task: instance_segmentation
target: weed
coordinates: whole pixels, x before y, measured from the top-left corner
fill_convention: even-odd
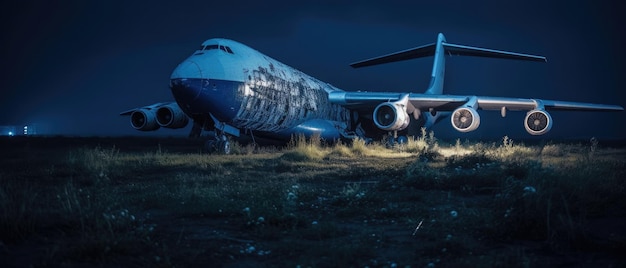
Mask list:
[[[40,209],[40,195],[38,190],[29,183],[8,181],[6,177],[0,174],[0,206],[0,235],[0,240],[10,242],[18,241],[34,233],[40,225],[41,217],[43,213]]]

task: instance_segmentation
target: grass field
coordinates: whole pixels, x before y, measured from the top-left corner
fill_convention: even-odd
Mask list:
[[[315,140],[296,139],[285,148],[260,148],[233,144],[233,155],[206,155],[200,153],[201,141],[161,138],[82,138],[6,137],[0,139],[0,258],[3,267],[83,266],[148,267],[509,267],[626,267],[626,147],[610,147],[597,142],[521,144],[506,138],[497,142],[439,141],[432,135],[424,135],[406,145],[393,147],[356,141],[352,144],[325,145]]]

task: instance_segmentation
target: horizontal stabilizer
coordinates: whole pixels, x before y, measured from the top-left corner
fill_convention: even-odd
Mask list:
[[[472,56],[498,58],[547,62],[546,57],[541,56],[497,50],[460,45],[442,42],[442,46],[447,54],[451,55]],[[382,64],[401,61],[424,57],[433,56],[435,53],[436,47],[436,43],[426,45],[401,51],[361,61],[350,64],[350,67],[357,68]]]
[[[432,43],[427,45],[410,49],[405,50],[374,58],[357,62],[350,64],[351,67],[356,68],[382,64],[412,59],[430,56],[434,55],[436,44]]]
[[[454,44],[447,43],[443,43],[446,52],[453,55],[471,56],[486,57],[496,58],[511,59],[521,60],[536,61],[546,62],[547,61],[545,57],[541,56],[511,52],[490,49],[474,47]]]

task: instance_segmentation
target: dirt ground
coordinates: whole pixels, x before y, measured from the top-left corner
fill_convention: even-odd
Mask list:
[[[0,139],[0,199],[1,204],[0,261],[4,267],[389,267],[626,267],[626,202],[624,198],[626,150],[624,146],[599,146],[589,153],[587,144],[561,145],[557,152],[547,153],[546,145],[532,145],[534,151],[502,161],[484,157],[465,158],[437,155],[402,153],[381,156],[346,153],[331,148],[319,159],[301,159],[274,147],[259,152],[225,156],[200,154],[199,141],[163,138],[42,138],[14,137]]]

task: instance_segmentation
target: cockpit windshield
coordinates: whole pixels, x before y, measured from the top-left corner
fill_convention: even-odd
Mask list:
[[[201,46],[199,50],[205,51],[208,50],[219,49],[225,52],[230,54],[234,54],[230,47],[221,45],[213,44],[215,45],[211,45]]]

